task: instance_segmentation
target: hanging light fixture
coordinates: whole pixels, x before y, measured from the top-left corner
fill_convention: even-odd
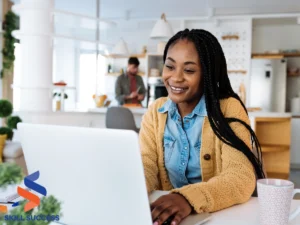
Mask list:
[[[173,29],[166,19],[166,15],[163,13],[161,16],[161,17],[156,23],[152,30],[150,37],[152,39],[159,39],[161,40],[158,44],[157,47],[157,52],[162,55],[165,48],[166,42],[164,41],[163,40],[168,39],[174,35]]]
[[[122,38],[115,46],[112,51],[112,54],[122,56],[127,56],[129,55],[129,51],[126,43]]]
[[[174,34],[171,26],[166,19],[166,17],[164,13],[161,15],[161,19],[158,20],[153,28],[150,36],[152,39],[156,39],[169,38]]]

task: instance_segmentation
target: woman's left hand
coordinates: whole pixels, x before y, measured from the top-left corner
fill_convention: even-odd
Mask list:
[[[188,201],[181,195],[179,194],[174,193],[162,196],[156,200],[156,201],[151,204],[152,218],[154,222],[154,225],[162,225],[169,217],[174,216],[173,221],[172,219],[171,225],[177,225],[186,217],[191,214],[192,210],[192,208]]]

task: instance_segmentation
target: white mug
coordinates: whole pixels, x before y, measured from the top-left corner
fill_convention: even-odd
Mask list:
[[[293,198],[296,193],[300,193],[300,189],[294,189],[294,184],[290,181],[278,179],[261,179],[257,181],[257,186],[259,205],[260,225],[286,225],[297,216],[300,212],[300,207],[296,209],[293,213],[290,214],[290,210],[291,204]]]

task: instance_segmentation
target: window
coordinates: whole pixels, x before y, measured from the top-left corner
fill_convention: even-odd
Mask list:
[[[90,108],[94,108],[95,104],[92,97],[95,94],[99,95],[105,93],[105,77],[104,75],[106,70],[105,68],[106,62],[106,58],[101,55],[98,55],[98,73],[96,66],[96,55],[92,53],[81,53],[79,59],[79,69],[78,86],[77,84],[78,92],[78,96],[77,107],[85,109]]]

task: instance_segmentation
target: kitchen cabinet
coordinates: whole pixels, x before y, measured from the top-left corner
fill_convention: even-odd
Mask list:
[[[300,116],[292,118],[291,123],[292,136],[291,137],[291,167],[294,168],[300,169]]]
[[[291,135],[291,117],[277,117],[272,118],[268,117],[257,117],[254,121],[255,132],[260,143],[261,147],[262,154],[264,166],[268,178],[275,178],[288,179],[289,175],[290,167],[290,157]]]

